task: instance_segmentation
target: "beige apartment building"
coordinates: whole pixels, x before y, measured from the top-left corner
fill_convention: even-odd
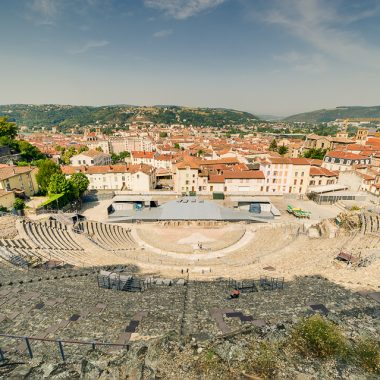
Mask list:
[[[37,168],[29,167],[5,166],[0,168],[0,189],[7,191],[16,191],[24,194],[29,197],[33,195],[38,192],[38,185],[36,179]]]
[[[310,160],[303,158],[270,157],[269,157],[260,162],[260,170],[265,174],[265,183],[264,192],[279,195],[287,193],[300,194],[305,194],[309,185],[310,167]]]
[[[248,193],[249,194],[262,192],[264,190],[265,180],[263,172],[259,170],[223,170],[218,174],[214,174],[203,167],[203,163],[199,164],[195,162],[182,162],[175,165],[174,182],[174,189],[178,194],[194,192],[206,195],[215,192],[222,192],[228,194]]]
[[[16,198],[15,199],[15,195],[13,191],[0,190],[0,206],[5,207],[9,209],[12,208]]]

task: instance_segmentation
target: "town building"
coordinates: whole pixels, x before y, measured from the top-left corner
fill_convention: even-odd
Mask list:
[[[94,150],[88,150],[90,151],[85,151],[74,156],[70,159],[70,162],[71,166],[83,166],[81,165],[90,166],[98,166],[107,165],[111,164],[112,160],[111,159],[111,155],[103,152],[101,152]]]
[[[0,166],[0,189],[7,191],[15,191],[19,195],[25,195],[29,197],[33,195],[38,192],[38,185],[36,179],[37,168],[27,166],[25,167],[21,167],[5,165]]]
[[[332,171],[341,171],[352,170],[354,166],[363,165],[371,165],[371,157],[344,151],[330,151],[325,155],[322,166]]]
[[[142,192],[147,192],[155,189],[156,184],[155,169],[151,166],[142,164],[134,165],[124,165],[90,166],[66,166],[62,167],[62,171],[68,179],[73,173],[84,173],[90,182],[88,189],[91,190],[126,190]]]

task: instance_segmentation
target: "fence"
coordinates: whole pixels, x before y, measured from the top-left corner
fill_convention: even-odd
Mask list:
[[[48,342],[56,343],[59,354],[63,361],[66,361],[66,357],[64,349],[64,345],[86,345],[91,346],[94,351],[97,346],[117,347],[126,348],[128,352],[130,345],[127,344],[92,341],[69,340],[57,339],[42,338],[22,336],[4,334],[0,334],[0,337],[8,338],[23,341],[27,350],[28,356],[32,359],[34,355],[32,346],[31,341],[35,341]],[[7,360],[5,352],[0,348],[0,363]]]

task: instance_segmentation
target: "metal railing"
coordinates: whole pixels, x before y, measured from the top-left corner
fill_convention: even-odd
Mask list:
[[[125,348],[129,350],[130,346],[129,344],[115,343],[105,342],[91,341],[69,340],[61,339],[43,338],[23,336],[4,334],[0,334],[0,337],[15,339],[24,341],[26,348],[28,352],[28,356],[32,359],[34,355],[33,356],[33,351],[31,341],[35,341],[50,342],[56,343],[58,347],[59,353],[63,361],[65,361],[66,357],[64,349],[64,344],[83,345],[87,345],[91,346],[94,351],[97,346],[118,347]],[[0,363],[6,360],[6,356],[4,351],[0,348]]]

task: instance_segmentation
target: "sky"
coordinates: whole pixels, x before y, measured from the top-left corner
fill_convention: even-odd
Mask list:
[[[71,0],[0,0],[0,103],[103,105],[112,104],[154,105],[161,104],[207,107],[226,107],[255,113],[285,116],[296,113],[345,105],[380,105],[380,0]]]

